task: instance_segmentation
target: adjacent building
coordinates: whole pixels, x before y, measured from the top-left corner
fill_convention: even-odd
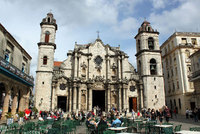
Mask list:
[[[2,114],[2,118],[0,119],[5,119],[5,115],[7,112],[11,112],[14,116],[16,114],[15,113],[20,111],[24,111],[24,109],[29,107],[29,96],[32,90],[33,84],[33,79],[34,78],[29,75],[30,69],[31,57],[15,39],[5,28],[1,23],[0,26],[0,108],[3,109]]]
[[[193,100],[195,107],[200,108],[200,50],[198,50],[198,51],[194,53],[190,56],[191,62],[191,70],[190,81],[194,83],[194,90],[193,94],[194,98]]]
[[[136,36],[138,50],[136,54],[140,69],[139,74],[128,60],[129,56],[118,47],[113,47],[108,44],[104,44],[102,40],[98,37],[94,42],[86,44],[81,44],[75,43],[74,50],[69,50],[67,54],[69,56],[63,61],[54,61],[54,53],[56,49],[55,38],[57,27],[57,25],[52,13],[48,13],[47,15],[40,24],[41,30],[40,42],[38,44],[38,65],[36,73],[36,84],[35,91],[36,89],[35,104],[39,110],[52,110],[60,108],[66,112],[76,111],[79,110],[88,111],[98,106],[104,111],[108,111],[113,108],[115,108],[121,111],[123,110],[132,111],[132,109],[137,110],[144,108],[154,108],[158,109],[163,107],[165,105],[164,90],[164,84],[161,63],[161,52],[159,48],[158,37],[159,33],[151,28],[150,23],[146,21],[142,24]]]
[[[200,48],[200,33],[186,32],[174,32],[160,47],[160,48],[162,52],[162,63],[164,76],[165,88],[166,105],[169,106],[172,110],[176,108],[178,109],[178,113],[183,114],[185,114],[185,110],[188,108],[189,109],[194,109],[196,106],[194,98],[194,87],[193,82],[189,82],[189,76],[191,72],[191,61],[189,57],[192,54]]]

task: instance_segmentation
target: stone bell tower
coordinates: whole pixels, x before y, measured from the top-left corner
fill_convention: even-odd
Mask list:
[[[52,13],[51,12],[47,14],[46,18],[44,18],[40,24],[41,28],[40,42],[38,44],[38,61],[36,74],[35,93],[35,105],[38,110],[50,110],[51,108],[51,104],[52,84],[52,79],[54,59],[54,53],[56,48],[55,39],[57,27],[56,21],[54,18]]]
[[[136,46],[137,52],[135,56],[137,57],[137,67],[139,75],[140,75],[143,82],[143,108],[152,108],[157,109],[162,108],[165,104],[164,83],[164,82],[161,59],[161,51],[159,47],[159,32],[158,32],[152,28],[149,22],[145,21],[144,21],[141,26],[138,30],[138,34],[135,36],[136,42]]]

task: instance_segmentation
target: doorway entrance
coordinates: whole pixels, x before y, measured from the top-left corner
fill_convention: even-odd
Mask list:
[[[65,96],[58,96],[57,106],[58,110],[60,108],[65,112],[66,112],[67,102],[67,97]]]
[[[105,111],[105,90],[93,90],[92,106],[92,107],[99,106],[97,107],[101,108],[102,111]]]
[[[129,100],[129,110],[131,113],[132,109],[136,112],[137,110],[137,97],[130,97]]]

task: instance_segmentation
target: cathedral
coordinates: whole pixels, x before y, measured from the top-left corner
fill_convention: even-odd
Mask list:
[[[113,47],[107,44],[104,44],[102,40],[98,37],[94,42],[86,44],[79,44],[75,43],[74,50],[69,50],[67,54],[68,57],[61,62],[57,61],[54,61],[54,53],[56,50],[55,37],[56,35],[57,25],[52,13],[48,13],[47,15],[40,24],[41,30],[40,42],[38,44],[38,62],[36,74],[35,95],[35,105],[38,110],[53,110],[61,108],[64,112],[81,111],[79,110],[88,111],[93,109],[93,108],[98,106],[102,111],[108,111],[114,107],[120,111],[126,110],[130,112],[133,108],[135,111],[145,108],[153,108],[157,109],[162,108],[165,104],[164,84],[161,60],[161,50],[160,52],[158,37],[159,33],[151,27],[150,22],[144,21],[138,30],[138,34],[135,36],[137,52],[135,56],[137,57],[137,71],[128,60],[129,56],[124,52],[120,50],[120,47]]]

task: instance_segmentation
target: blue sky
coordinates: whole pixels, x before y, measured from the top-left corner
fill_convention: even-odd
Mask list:
[[[68,50],[73,49],[76,40],[78,44],[84,44],[92,42],[97,38],[96,30],[100,30],[100,37],[105,44],[109,44],[112,46],[116,46],[120,45],[121,49],[129,55],[129,60],[135,67],[135,53],[136,53],[134,36],[136,35],[139,27],[144,20],[144,18],[151,23],[152,27],[160,32],[159,41],[160,45],[172,34],[176,31],[196,32],[200,30],[199,24],[200,20],[200,7],[199,9],[200,0],[1,0],[0,3],[1,6],[0,11],[0,21],[5,27],[16,39],[32,57],[31,71],[31,75],[35,76],[35,70],[36,72],[38,49],[37,44],[40,39],[40,26],[39,24],[46,15],[51,9],[58,24],[58,30],[56,36],[56,40],[57,48],[55,54],[55,60],[62,61],[66,59]]]

